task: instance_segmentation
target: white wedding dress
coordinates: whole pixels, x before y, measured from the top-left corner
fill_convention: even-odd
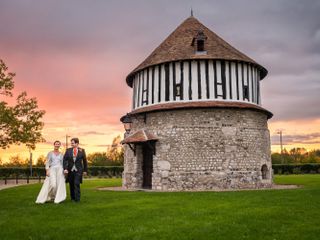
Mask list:
[[[55,204],[56,203],[60,203],[66,199],[66,189],[65,178],[63,172],[63,155],[61,152],[58,156],[53,152],[49,152],[47,156],[46,166],[46,170],[50,169],[49,170],[49,176],[46,177],[44,181],[43,185],[37,198],[36,203],[44,203],[53,200]]]

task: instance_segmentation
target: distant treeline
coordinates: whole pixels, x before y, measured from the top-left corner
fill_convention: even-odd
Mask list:
[[[284,149],[282,154],[280,153],[272,153],[271,157],[273,164],[293,164],[316,163],[320,163],[320,149],[308,151],[304,148],[294,148],[288,151]],[[87,155],[87,158],[89,166],[123,166],[124,158],[124,152],[122,147],[114,147],[105,152],[98,152],[92,153]],[[9,158],[9,162],[2,163],[0,158],[0,166],[5,167],[29,167],[29,159],[22,159],[19,155],[15,155]],[[45,165],[46,157],[43,155],[41,155],[33,166],[38,167],[42,167]]]
[[[122,148],[115,151],[101,152],[97,152],[89,154],[87,156],[88,165],[91,166],[123,166],[124,159],[124,155],[123,150]],[[30,163],[28,159],[24,159],[19,156],[21,155],[15,155],[10,157],[8,162],[2,163],[0,160],[0,167],[28,167]],[[37,160],[35,164],[32,165],[35,167],[44,167],[46,161],[46,157],[42,154]]]
[[[14,178],[18,177],[18,178],[37,177],[45,177],[46,172],[44,166],[40,167],[33,167],[32,170],[32,177],[31,174],[31,169],[28,167],[0,167],[0,180],[6,178]],[[94,176],[101,177],[121,177],[122,175],[123,170],[123,166],[89,166],[88,169],[88,177]]]
[[[111,147],[105,152],[98,152],[87,154],[87,160],[89,166],[123,166],[124,158],[124,153],[123,148],[120,143],[121,139],[119,135],[113,139]],[[30,161],[28,158],[24,159],[18,154],[17,154],[10,157],[8,162],[2,162],[0,157],[0,167],[29,167]],[[40,155],[36,161],[33,160],[33,166],[41,168],[45,165],[46,159],[46,155]]]
[[[320,163],[320,149],[316,149],[314,150],[308,151],[304,148],[292,148],[292,149],[288,151],[285,148],[282,153],[272,153],[271,158],[272,156],[272,163],[275,164],[293,164],[314,163]]]

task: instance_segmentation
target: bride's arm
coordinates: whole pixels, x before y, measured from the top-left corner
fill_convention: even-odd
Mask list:
[[[47,155],[45,166],[46,172],[46,176],[48,176],[49,178],[50,174],[50,151]]]

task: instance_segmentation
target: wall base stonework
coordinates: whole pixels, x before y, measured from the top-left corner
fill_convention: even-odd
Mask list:
[[[169,191],[173,190],[193,190],[267,188],[272,187],[272,176],[270,142],[270,136],[267,124],[267,115],[262,112],[248,109],[214,108],[198,109],[182,109],[136,114],[132,116],[132,126],[131,133],[140,130],[146,130],[157,136],[159,140],[156,143],[156,151],[153,157],[152,189]],[[125,157],[123,177],[123,187],[129,189],[138,189],[143,187],[143,151],[142,143],[137,145],[135,154],[126,144],[125,149]]]

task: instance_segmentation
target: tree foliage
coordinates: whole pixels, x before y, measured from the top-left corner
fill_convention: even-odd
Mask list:
[[[37,167],[44,167],[46,162],[46,157],[47,156],[41,155],[37,158],[37,163],[34,165]]]
[[[5,98],[13,97],[14,82],[13,79],[15,75],[14,73],[8,72],[8,68],[0,58],[0,97],[3,97],[0,102],[0,147],[4,149],[8,148],[11,144],[25,144],[28,148],[35,149],[35,144],[44,140],[41,132],[44,124],[41,120],[45,113],[45,111],[38,109],[37,98],[28,98],[26,92],[23,92],[18,95],[14,106],[9,106]]]
[[[123,165],[123,161],[120,160],[122,159],[110,159],[107,152],[96,152],[94,153],[88,154],[87,158],[89,166],[121,166]]]
[[[28,167],[29,165],[29,161],[26,157],[26,159],[24,159],[18,154],[14,155],[9,158],[9,161],[2,164],[0,165],[3,167]]]
[[[275,164],[283,164],[304,163],[320,163],[320,149],[308,151],[304,148],[293,148],[288,151],[285,148],[282,153],[283,154],[277,153],[272,153],[272,163]]]
[[[124,156],[123,148],[122,147],[120,143],[122,137],[118,136],[113,139],[111,146],[107,149],[107,152],[97,152],[89,154],[88,155],[87,157],[89,165],[94,166],[123,166]]]
[[[111,147],[108,149],[107,153],[107,157],[112,160],[115,161],[119,161],[123,166],[124,157],[124,153],[123,148],[120,143],[121,142],[121,138],[119,134],[118,136],[113,139]]]

